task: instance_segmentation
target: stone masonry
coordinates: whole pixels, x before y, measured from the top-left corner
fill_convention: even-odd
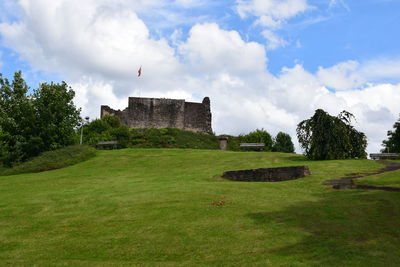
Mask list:
[[[108,106],[104,105],[101,106],[101,118],[105,115],[113,115],[119,117],[122,123],[131,128],[175,128],[197,132],[212,134],[211,122],[210,99],[206,96],[201,103],[185,102],[185,100],[157,98],[149,98],[129,97],[127,108],[121,111],[112,109]]]
[[[244,170],[230,171],[224,172],[222,176],[227,179],[235,181],[242,181],[265,182],[276,182],[281,181],[292,180],[304,177],[310,175],[310,169],[306,166],[292,166],[288,167],[264,168]]]

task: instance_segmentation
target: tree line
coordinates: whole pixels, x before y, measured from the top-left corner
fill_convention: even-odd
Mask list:
[[[22,162],[43,152],[53,150],[78,143],[80,130],[85,130],[85,143],[93,145],[99,141],[118,140],[121,146],[135,145],[145,142],[159,146],[173,146],[177,138],[183,138],[183,143],[192,136],[181,137],[172,129],[158,130],[150,129],[143,131],[129,128],[121,123],[117,117],[108,116],[95,120],[84,126],[80,114],[80,109],[74,106],[73,100],[75,93],[65,82],[59,83],[41,83],[37,89],[30,90],[19,71],[15,73],[11,82],[0,73],[0,163],[6,166],[11,166],[16,163]],[[320,160],[356,158],[366,158],[367,139],[364,133],[356,130],[352,124],[355,119],[353,114],[344,111],[336,116],[332,116],[322,109],[318,109],[310,119],[304,120],[297,125],[297,137],[307,159]],[[265,129],[258,129],[252,132],[238,136],[239,142],[265,143],[267,151],[271,151],[293,153],[295,149],[290,136],[280,131],[274,139]],[[383,152],[400,153],[400,119],[387,134],[388,138],[382,142]]]
[[[274,139],[266,130],[262,129],[257,129],[247,134],[239,135],[239,141],[245,143],[265,143],[265,151],[281,152],[290,153],[294,153],[295,151],[294,145],[289,134],[282,132],[278,133]]]

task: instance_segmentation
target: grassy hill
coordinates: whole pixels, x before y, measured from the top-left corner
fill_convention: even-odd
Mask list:
[[[349,173],[371,172],[381,166],[376,162],[365,160],[305,161],[302,156],[291,154],[179,149],[126,149],[114,151],[98,151],[97,156],[86,161],[66,168],[51,171],[0,177],[0,265],[21,266],[52,266],[56,265],[79,266],[278,266],[400,266],[400,194],[394,192],[355,190],[335,190],[320,184],[325,180],[344,176]],[[298,180],[273,183],[230,182],[219,177],[224,171],[249,168],[297,165],[307,164],[313,175]],[[212,206],[213,201],[222,201],[226,204]]]
[[[16,165],[11,168],[7,168],[0,166],[0,175],[10,175],[24,173],[35,172],[39,172],[63,168],[67,166],[73,165],[86,160],[90,158],[95,156],[96,150],[90,146],[84,145],[74,145],[51,151],[47,151],[38,156],[20,164]]]

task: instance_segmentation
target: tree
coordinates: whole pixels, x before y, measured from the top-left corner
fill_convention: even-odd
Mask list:
[[[43,151],[52,150],[67,146],[73,144],[74,128],[80,124],[80,110],[74,106],[73,100],[75,93],[64,81],[60,84],[50,83],[42,83],[38,89],[33,93],[33,103],[36,113],[37,125],[40,129],[39,133],[39,137],[43,142]]]
[[[32,155],[37,154],[41,146],[40,141],[37,137],[37,131],[34,108],[33,106],[32,99],[26,95],[29,89],[22,76],[21,71],[14,73],[13,81],[10,83],[8,79],[4,78],[0,75],[0,126],[1,130],[0,141],[2,148],[0,152],[0,161],[9,167],[14,162],[24,161]]]
[[[290,135],[282,132],[279,132],[276,137],[275,137],[273,146],[272,151],[277,152],[294,153],[295,151],[295,149],[292,141]]]
[[[383,145],[384,149],[381,150],[381,152],[386,153],[400,153],[400,117],[399,119],[393,126],[393,130],[389,130],[387,133],[388,139],[383,141],[382,147]]]
[[[322,109],[318,109],[312,117],[299,123],[297,127],[297,136],[300,144],[304,151],[307,158],[317,160],[343,159],[348,158],[365,158],[366,154],[365,150],[367,145],[366,137],[364,133],[358,131],[351,125],[351,121],[354,117],[354,115],[346,111],[341,112],[338,116],[335,117],[330,115]]]
[[[264,143],[265,145],[265,150],[267,151],[271,151],[273,143],[271,135],[265,130],[263,129],[256,129],[256,130],[246,135],[243,135],[239,136],[239,138],[241,142],[252,143]]]
[[[29,88],[23,78],[21,71],[15,73],[13,80],[11,83],[0,74],[0,142],[1,146],[0,153],[0,162],[7,166],[11,166],[15,163],[21,162],[44,151],[51,150],[71,144],[73,139],[74,129],[78,124],[79,120],[79,110],[74,107],[72,100],[74,94],[73,90],[64,83],[60,84],[41,84],[39,88],[35,90],[33,95],[28,95]]]

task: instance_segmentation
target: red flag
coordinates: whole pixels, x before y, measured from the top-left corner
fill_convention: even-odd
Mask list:
[[[140,65],[140,68],[138,70],[138,77],[140,77],[141,76],[141,72],[142,70]]]

